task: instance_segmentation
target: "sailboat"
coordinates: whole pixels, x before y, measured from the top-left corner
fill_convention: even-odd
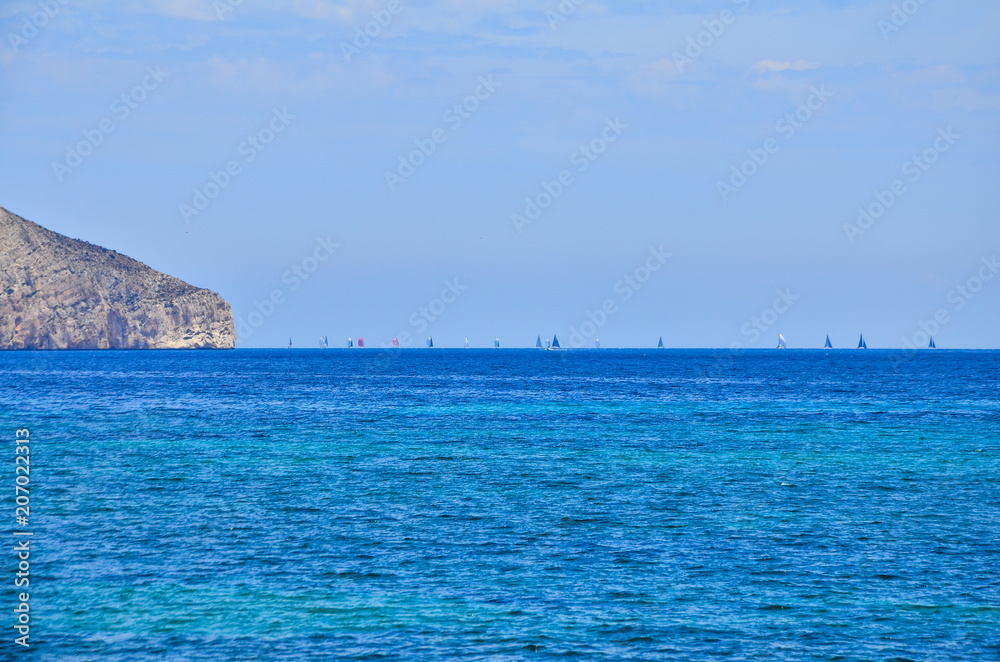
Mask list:
[[[830,339],[828,335],[826,337],[826,341],[824,347],[824,349],[833,349],[833,347]]]
[[[429,348],[433,348],[434,346],[432,337],[428,337],[427,342],[427,347]]]
[[[364,342],[363,337],[359,337],[358,344],[358,348],[363,348],[364,346]]]
[[[779,333],[779,337],[778,342],[777,349],[787,349],[787,344],[786,340],[783,335]]]
[[[560,345],[557,337],[554,333],[552,344],[552,349],[559,349]]]
[[[858,348],[856,349],[868,349],[867,345],[862,334],[860,338]]]
[[[663,349],[664,347],[662,336],[659,339],[657,347],[659,349]]]
[[[500,348],[500,339],[498,338],[496,339],[495,340],[494,347],[496,348]]]
[[[292,339],[290,338],[289,340],[288,349],[291,349],[293,346]]]
[[[536,341],[536,345],[535,347],[540,349],[544,347],[543,346],[540,336],[538,336]]]
[[[399,346],[399,342],[397,338],[394,338],[392,342],[392,344],[394,348],[398,348]]]
[[[469,347],[469,341],[468,337],[465,337],[465,348],[468,349]]]
[[[352,338],[349,337],[348,340],[347,347],[349,348],[353,348],[354,346]]]
[[[595,339],[595,348],[600,348],[600,341],[599,339]]]
[[[928,349],[936,349],[936,345],[934,340],[931,336],[929,344]]]

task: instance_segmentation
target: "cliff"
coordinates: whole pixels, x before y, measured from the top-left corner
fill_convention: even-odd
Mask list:
[[[114,251],[53,233],[0,207],[0,349],[164,349],[201,348],[232,349],[236,338],[231,307],[221,296],[209,290],[197,288]]]

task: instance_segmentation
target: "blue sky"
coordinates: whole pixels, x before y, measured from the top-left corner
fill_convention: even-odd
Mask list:
[[[215,289],[234,305],[243,347],[312,346],[325,334],[335,346],[362,335],[374,347],[398,337],[419,347],[430,334],[439,346],[532,344],[537,334],[609,347],[666,345],[678,347],[772,347],[782,332],[791,347],[819,347],[828,333],[837,346],[854,345],[863,331],[870,347],[897,348],[930,330],[941,347],[1000,348],[1000,280],[991,259],[1000,252],[1000,48],[1000,6],[990,2],[731,2],[523,2],[324,1],[268,2],[42,0],[0,5],[0,205],[53,230],[115,249],[198,286]],[[859,224],[859,207],[879,214]],[[353,41],[366,27],[375,37]]]

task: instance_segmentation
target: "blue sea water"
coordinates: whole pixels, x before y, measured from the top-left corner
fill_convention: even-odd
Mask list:
[[[998,352],[690,351],[379,350],[228,352],[0,352],[0,431],[7,439],[3,576],[0,658],[45,660],[704,660],[967,660],[1000,658],[1000,358]],[[31,651],[13,646],[14,429],[31,429]]]

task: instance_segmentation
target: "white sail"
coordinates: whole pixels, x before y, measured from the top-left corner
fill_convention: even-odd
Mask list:
[[[780,349],[785,349],[787,348],[787,344],[786,340],[783,335],[779,333],[778,345],[777,348]]]

